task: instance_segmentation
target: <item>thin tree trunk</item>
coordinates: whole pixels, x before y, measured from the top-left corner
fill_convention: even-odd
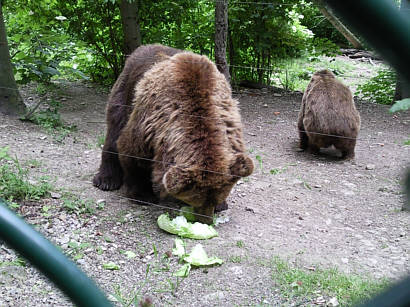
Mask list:
[[[5,26],[3,17],[1,0],[0,1],[0,112],[9,115],[22,115],[26,112],[26,107],[22,99],[18,90],[17,85],[15,81],[9,51]]]
[[[230,82],[230,76],[228,67],[226,59],[226,49],[228,26],[228,0],[220,0],[215,2],[215,61],[219,71],[224,74],[228,82]]]
[[[232,75],[234,79],[235,81],[234,73],[235,57],[235,53],[233,41],[231,32],[229,29],[229,25],[228,27],[228,41],[229,59],[230,66],[229,67],[229,72],[232,79]]]
[[[351,43],[353,47],[357,49],[361,49],[362,45],[360,41],[356,38],[354,34],[350,32],[350,30],[342,23],[340,21],[330,10],[326,8],[321,0],[317,0],[314,2],[316,2],[320,11],[337,30]]]
[[[127,55],[131,54],[133,51],[141,45],[141,37],[139,21],[138,6],[138,0],[121,0],[120,5],[120,12],[123,29],[124,37],[124,54]]]
[[[405,82],[405,81],[398,73],[397,78],[396,87],[395,92],[394,101],[401,100],[406,98],[410,98],[410,84]],[[400,9],[401,13],[406,15],[409,19],[410,17],[410,0],[402,0],[401,2]]]

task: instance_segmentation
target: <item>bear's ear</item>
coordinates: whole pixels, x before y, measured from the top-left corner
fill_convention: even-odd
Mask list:
[[[194,174],[192,170],[176,166],[172,166],[165,174],[163,178],[162,182],[167,192],[172,195],[176,195],[180,193],[189,189],[193,186],[194,180]]]
[[[237,154],[231,166],[230,167],[230,173],[235,176],[245,177],[250,175],[253,171],[254,167],[253,161],[247,156],[243,154]]]

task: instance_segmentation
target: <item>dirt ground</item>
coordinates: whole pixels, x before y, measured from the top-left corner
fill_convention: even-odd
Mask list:
[[[150,296],[156,306],[174,305],[179,306],[272,306],[292,305],[281,294],[274,282],[272,259],[277,256],[301,268],[337,268],[343,272],[378,278],[385,277],[396,279],[410,274],[410,213],[401,211],[403,199],[401,181],[410,161],[410,147],[403,144],[410,138],[410,112],[389,115],[387,106],[356,102],[362,118],[362,126],[356,148],[356,158],[352,161],[341,161],[330,149],[316,156],[297,150],[296,122],[301,98],[301,93],[275,93],[269,90],[237,90],[234,95],[240,102],[247,146],[256,165],[254,174],[236,185],[228,200],[230,208],[222,214],[230,220],[216,227],[219,237],[201,242],[208,253],[223,258],[222,266],[194,269],[187,278],[178,281],[172,274],[181,266],[175,257],[164,261],[163,254],[172,249],[175,236],[163,232],[157,227],[156,218],[166,210],[160,207],[138,205],[123,198],[121,192],[103,192],[93,187],[91,181],[99,166],[101,150],[98,146],[98,139],[105,131],[104,117],[107,91],[83,83],[59,82],[57,91],[48,94],[62,102],[61,114],[66,123],[76,125],[78,129],[60,142],[39,126],[0,115],[0,147],[8,146],[23,164],[35,160],[39,162],[31,168],[33,181],[39,175],[49,175],[59,190],[49,199],[23,205],[19,210],[29,223],[33,224],[49,239],[73,257],[77,256],[76,262],[89,276],[93,278],[118,306],[127,306],[120,300],[128,300],[137,294]],[[0,269],[0,306],[71,306],[70,302],[31,266],[2,265]],[[63,208],[63,191],[70,191],[85,200],[105,200],[105,206],[91,215],[71,213]],[[11,262],[17,258],[3,243],[0,247],[0,262]],[[28,85],[22,92],[26,101],[36,102],[39,98],[33,88]],[[119,265],[119,270],[105,270],[102,265],[111,261]],[[186,239],[188,251],[198,242]],[[123,251],[133,251],[138,257],[128,258]],[[44,206],[50,207],[45,215]]]

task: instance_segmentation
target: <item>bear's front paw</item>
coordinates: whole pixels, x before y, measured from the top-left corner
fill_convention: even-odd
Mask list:
[[[120,188],[122,184],[122,179],[119,177],[107,176],[103,176],[103,175],[99,173],[93,178],[93,185],[98,188],[104,191],[112,190],[116,190]]]

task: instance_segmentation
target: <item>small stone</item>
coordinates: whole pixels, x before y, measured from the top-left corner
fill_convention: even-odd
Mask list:
[[[249,211],[250,212],[255,213],[255,210],[251,207],[247,207],[249,206],[245,207],[245,211]]]
[[[375,165],[373,164],[370,164],[366,165],[365,169],[368,170],[374,170],[375,169]]]
[[[313,186],[315,187],[313,188],[321,188],[323,187],[319,184],[317,184]]]
[[[332,307],[340,306],[339,305],[339,303],[336,297],[331,298],[328,302],[327,305],[327,306]]]
[[[207,295],[204,296],[204,298],[206,301],[214,303],[216,301],[223,300],[225,297],[224,293],[221,291],[216,291],[218,292],[211,293]]]
[[[295,179],[289,182],[291,183],[289,184],[294,185],[299,185],[303,184],[303,181],[299,179]]]
[[[274,93],[273,96],[277,97],[281,97],[282,95],[278,93]]]
[[[97,206],[98,205],[107,203],[106,202],[106,200],[104,199],[100,199],[96,201]]]
[[[356,194],[352,191],[348,190],[343,190],[340,192],[346,196],[352,196]]]
[[[61,198],[61,194],[55,192],[51,192],[51,194],[50,192],[51,198],[56,199],[60,199]]]
[[[349,188],[354,188],[357,186],[355,184],[348,182],[343,182],[343,185]]]
[[[319,304],[324,304],[326,301],[323,296],[320,296],[316,298],[316,302],[314,303],[321,305]]]
[[[348,258],[341,258],[342,263],[347,264],[349,262]]]
[[[235,275],[243,275],[243,271],[241,267],[239,266],[234,266],[228,269]]]

